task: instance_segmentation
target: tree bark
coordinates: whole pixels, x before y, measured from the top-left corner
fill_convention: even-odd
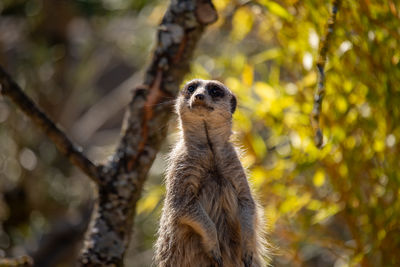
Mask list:
[[[211,0],[171,0],[170,5],[159,27],[157,34],[157,41],[151,62],[145,75],[143,84],[134,90],[132,100],[128,106],[122,131],[122,137],[115,153],[110,161],[103,166],[96,165],[82,153],[78,146],[72,143],[61,129],[43,112],[35,104],[6,72],[0,67],[0,92],[11,99],[56,145],[60,152],[92,179],[96,186],[98,196],[92,218],[88,228],[79,260],[79,266],[122,266],[125,252],[129,243],[133,226],[136,204],[140,197],[147,174],[166,135],[168,120],[172,112],[172,103],[178,93],[180,84],[184,76],[189,70],[189,63],[196,45],[206,26],[217,20],[217,13]]]
[[[332,0],[332,11],[327,24],[327,30],[320,43],[318,59],[316,66],[317,67],[318,79],[317,86],[314,95],[313,109],[311,113],[310,119],[312,128],[314,132],[314,141],[317,148],[321,149],[323,146],[323,134],[322,129],[320,125],[320,117],[322,108],[322,104],[325,93],[325,69],[324,71],[327,55],[335,26],[337,13],[339,8],[341,4],[341,0]]]
[[[194,49],[205,27],[217,19],[217,14],[211,2],[202,0],[172,0],[170,5],[159,27],[157,34],[157,42],[153,57],[144,79],[143,85],[135,89],[133,97],[128,107],[123,129],[123,136],[115,154],[108,164],[103,167],[103,182],[98,185],[98,199],[86,237],[79,263],[84,266],[94,266],[98,265],[107,266],[122,266],[124,254],[130,241],[137,201],[139,200],[147,174],[166,135],[167,123],[172,111],[172,101],[178,93],[180,84],[184,76],[189,70],[189,63]]]

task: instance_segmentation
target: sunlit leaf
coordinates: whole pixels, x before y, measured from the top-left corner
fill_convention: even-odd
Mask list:
[[[258,0],[261,4],[267,7],[270,12],[280,17],[289,21],[290,21],[294,18],[293,17],[287,10],[277,3],[269,0]]]
[[[313,181],[314,185],[318,187],[322,186],[325,182],[325,175],[324,173],[321,169],[315,172],[317,173],[314,174]]]
[[[239,9],[235,12],[232,22],[233,27],[232,29],[231,36],[233,40],[239,41],[243,39],[250,31],[252,29],[253,23],[254,20],[253,15],[250,10],[244,7]]]
[[[314,223],[320,223],[324,221],[334,215],[338,212],[340,211],[340,207],[338,205],[334,204],[331,204],[327,207],[321,208],[313,218],[312,221]]]
[[[250,86],[252,85],[253,81],[253,74],[254,70],[252,66],[247,64],[246,64],[243,70],[242,75],[242,80],[244,85],[249,87]]]
[[[153,187],[146,195],[146,196],[140,199],[137,205],[137,213],[140,214],[145,212],[148,213],[154,210],[157,205],[160,202],[161,196],[165,193],[162,187]]]

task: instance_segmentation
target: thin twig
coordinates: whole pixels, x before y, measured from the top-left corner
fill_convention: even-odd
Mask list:
[[[43,130],[46,134],[54,143],[61,153],[67,157],[73,164],[79,168],[95,182],[100,184],[100,173],[99,168],[84,155],[79,147],[74,144],[56,124],[49,119],[47,115],[38,108],[35,104],[22,90],[19,86],[4,70],[0,65],[0,93],[5,96],[9,97],[37,126]]]
[[[318,148],[322,148],[323,142],[323,137],[322,130],[320,126],[320,118],[322,103],[325,92],[325,74],[324,70],[326,61],[327,53],[329,49],[331,39],[333,34],[336,21],[336,15],[341,4],[341,0],[333,0],[332,5],[332,11],[327,25],[327,29],[326,33],[324,37],[321,41],[319,49],[319,55],[317,63],[318,78],[317,87],[315,91],[314,98],[314,104],[313,109],[311,115],[311,124],[314,131],[314,139],[315,143]]]

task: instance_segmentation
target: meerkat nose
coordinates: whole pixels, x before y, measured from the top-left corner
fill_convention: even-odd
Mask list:
[[[198,100],[204,100],[204,95],[202,94],[198,94],[194,96],[196,97],[195,98]]]

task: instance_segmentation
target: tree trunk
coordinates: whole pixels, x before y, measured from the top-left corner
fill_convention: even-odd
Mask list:
[[[154,52],[151,63],[145,75],[143,84],[135,89],[126,113],[121,141],[111,160],[104,166],[96,165],[82,153],[81,149],[71,141],[59,127],[28,97],[14,80],[0,67],[0,93],[9,98],[54,142],[60,152],[92,179],[96,186],[98,197],[86,235],[79,260],[79,266],[122,266],[125,252],[129,243],[133,226],[136,204],[140,197],[147,174],[166,135],[167,125],[172,109],[172,103],[178,93],[180,84],[184,76],[189,70],[189,63],[196,45],[205,27],[217,20],[217,12],[210,0],[172,0],[170,5],[158,29],[157,43]]]
[[[124,254],[130,241],[137,201],[139,200],[146,177],[160,146],[166,135],[167,125],[172,109],[171,100],[175,98],[179,90],[179,86],[184,76],[189,71],[189,63],[194,49],[205,27],[217,19],[217,14],[211,2],[202,0],[172,0],[170,5],[159,27],[156,46],[151,64],[146,73],[143,85],[135,89],[133,98],[129,104],[124,125],[123,136],[115,154],[108,164],[102,168],[100,182],[98,186],[98,200],[86,236],[83,250],[79,261],[81,265],[88,266],[122,266]]]

